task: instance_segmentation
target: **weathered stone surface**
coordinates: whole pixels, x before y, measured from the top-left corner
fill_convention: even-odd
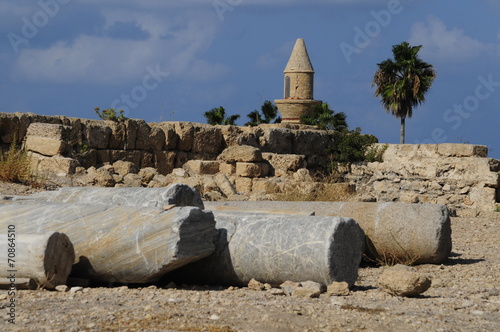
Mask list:
[[[183,168],[192,176],[196,175],[200,175],[215,174],[219,172],[219,162],[217,161],[192,160],[191,160],[184,164]]]
[[[214,249],[215,224],[212,213],[195,207],[176,207],[167,211],[156,208],[143,208],[127,206],[112,206],[100,204],[76,204],[37,202],[15,202],[0,205],[0,226],[6,230],[8,225],[16,225],[16,233],[44,233],[49,231],[64,232],[73,243],[78,263],[73,267],[72,276],[106,282],[141,283],[154,282],[170,271],[210,255]]]
[[[263,158],[268,161],[271,167],[272,172],[276,176],[285,176],[307,166],[305,160],[304,156],[288,154],[263,153]]]
[[[143,150],[154,150],[158,151],[163,149],[166,141],[164,131],[157,127],[150,127],[148,124],[144,123],[139,126],[137,132],[136,149]]]
[[[218,160],[224,161],[229,163],[240,162],[260,162],[262,159],[262,154],[260,149],[251,146],[245,145],[237,146],[231,146],[226,149],[218,156]]]
[[[12,273],[7,270],[15,271],[15,278],[26,278],[35,280],[39,286],[52,289],[59,285],[65,284],[70,273],[75,259],[75,252],[72,244],[68,237],[64,234],[56,232],[49,232],[45,234],[36,234],[18,233],[17,229],[12,233],[8,234],[16,237],[7,237],[7,234],[0,239],[0,248],[2,252],[9,253],[9,248],[15,249],[15,255],[12,256],[7,254],[0,258],[1,265],[7,268],[0,270],[0,278],[8,278]],[[6,267],[14,266],[7,263],[13,263],[16,268],[9,269]],[[7,223],[4,228],[7,230]],[[12,259],[8,261],[8,257]]]
[[[383,156],[384,162],[364,163],[351,166],[351,173],[347,175],[348,181],[356,186],[358,192],[363,192],[363,199],[370,199],[382,202],[387,201],[396,201],[446,204],[453,213],[464,214],[463,210],[490,211],[494,208],[495,196],[492,192],[484,192],[486,199],[480,198],[476,195],[471,197],[471,190],[462,190],[467,187],[479,190],[485,187],[496,188],[500,187],[500,161],[486,158],[487,148],[482,146],[463,144],[435,144],[425,145],[413,144],[397,145],[377,144],[377,148],[388,147]]]
[[[27,135],[25,147],[28,151],[32,151],[46,156],[65,155],[71,153],[71,146],[66,142],[70,142],[71,127],[65,126],[58,124],[36,123],[31,123],[27,130]]]
[[[300,282],[295,282],[287,280],[280,285],[280,287],[286,295],[291,296],[295,289],[299,288],[300,286]]]
[[[178,144],[179,138],[175,130],[175,123],[163,122],[161,123],[150,123],[151,127],[157,127],[164,131],[165,140],[164,145],[165,145],[165,149],[170,150],[175,150]]]
[[[225,196],[228,197],[232,195],[236,195],[238,193],[237,192],[234,187],[231,183],[226,175],[220,173],[215,176],[215,180],[220,189]]]
[[[203,209],[204,205],[199,193],[189,186],[182,184],[176,184],[166,188],[101,188],[79,187],[70,187],[62,188],[56,191],[47,191],[34,194],[30,196],[18,196],[14,200],[23,201],[39,201],[54,202],[77,203],[93,204],[120,205],[136,207],[151,207],[162,208],[167,205],[186,206],[194,206]]]
[[[108,126],[106,121],[90,120],[82,120],[83,135],[87,138],[86,144],[91,148],[100,149],[108,149],[109,140],[112,132],[111,128]]]
[[[236,168],[235,164],[227,163],[220,163],[219,168],[220,173],[230,176],[236,173]]]
[[[252,192],[252,186],[253,182],[251,178],[238,177],[235,181],[235,188],[238,193],[243,194],[248,194]]]
[[[247,287],[252,290],[259,291],[265,290],[265,284],[262,283],[252,278],[249,282]]]
[[[115,171],[115,172],[124,177],[128,174],[137,174],[138,172],[137,166],[133,163],[128,161],[122,161],[120,160],[113,163],[113,167]]]
[[[35,153],[28,153],[31,158],[31,167],[36,173],[40,175],[50,173],[54,174],[58,176],[65,176],[75,174],[76,167],[78,166],[78,162],[74,159],[60,156],[49,157]]]
[[[396,265],[396,266],[384,268],[384,269],[378,281],[380,288],[393,295],[407,297],[413,297],[422,294],[431,287],[431,280],[423,274],[418,273],[415,268],[403,265]]]
[[[364,233],[356,222],[351,219],[328,217],[315,217],[219,212],[214,212],[217,223],[218,233],[215,252],[210,257],[179,271],[174,277],[187,282],[195,282],[212,284],[247,285],[252,278],[273,285],[279,285],[288,280],[310,280],[326,285],[336,281],[345,281],[352,286],[356,280],[364,242]]]
[[[178,145],[178,150],[183,151],[191,151],[193,145],[194,133],[194,127],[192,123],[179,122],[175,122],[175,129],[177,134],[179,138]]]
[[[267,209],[271,210],[284,209],[292,211],[314,211],[317,216],[336,216],[352,218],[357,221],[368,237],[374,247],[367,248],[367,254],[373,254],[375,250],[379,255],[392,256],[405,260],[414,259],[416,263],[442,263],[451,254],[452,244],[450,218],[446,206],[435,204],[376,203],[362,202],[251,202],[222,202],[224,206],[232,206],[252,209],[257,212]],[[207,202],[207,210],[222,203]]]
[[[210,125],[202,124],[195,124],[194,127],[192,152],[201,152],[217,154],[221,152],[223,144],[223,136],[221,131],[218,127]]]
[[[142,178],[140,175],[136,174],[129,173],[123,177],[123,187],[142,187]]]
[[[171,151],[155,151],[155,167],[157,170],[159,174],[165,175],[170,174],[173,170],[175,166],[175,161],[176,153]]]
[[[95,172],[94,179],[95,177],[95,185],[101,187],[113,187],[116,183],[115,179],[113,177],[112,172],[110,172],[109,168],[105,167],[99,167]]]
[[[290,129],[282,128],[273,128],[269,129],[264,126],[263,135],[260,139],[260,143],[262,151],[266,152],[284,154],[293,154],[293,145],[294,135]]]
[[[251,177],[249,178],[260,177],[262,174],[262,167],[260,163],[236,162],[236,175],[242,177]]]
[[[335,282],[327,286],[327,294],[331,296],[347,296],[350,294],[349,285],[345,282]]]
[[[152,167],[147,167],[139,170],[138,174],[141,178],[142,179],[142,183],[146,184],[150,182],[158,173],[156,169]]]

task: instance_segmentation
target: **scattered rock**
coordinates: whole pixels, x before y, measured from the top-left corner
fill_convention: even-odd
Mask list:
[[[85,288],[81,287],[73,287],[68,291],[73,294],[80,292],[83,292],[83,289]]]
[[[380,288],[390,294],[398,296],[411,297],[417,296],[423,293],[431,287],[431,280],[427,277],[417,272],[415,268],[399,264],[392,267],[385,268],[378,281]]]
[[[350,294],[349,285],[345,282],[335,282],[333,283],[327,287],[327,294],[331,296],[347,296]]]
[[[282,289],[285,294],[291,296],[293,292],[296,288],[300,287],[300,283],[296,282],[288,281],[286,281],[280,285],[281,290]]]
[[[252,278],[249,282],[248,284],[248,288],[252,290],[259,291],[265,290],[266,288],[265,284],[262,283]]]
[[[262,154],[260,149],[251,146],[245,145],[231,146],[227,148],[219,155],[217,159],[223,161],[231,163],[238,162],[258,162],[262,161]]]
[[[67,285],[59,285],[55,287],[55,290],[59,292],[68,292],[69,288]]]

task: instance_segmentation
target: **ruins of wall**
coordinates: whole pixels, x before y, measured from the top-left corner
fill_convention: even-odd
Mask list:
[[[346,199],[342,196],[329,197],[340,191],[352,194],[350,199],[369,201],[392,201],[446,204],[453,211],[463,214],[475,214],[493,211],[500,200],[499,178],[500,160],[487,159],[487,148],[482,146],[458,144],[420,145],[389,145],[383,156],[383,162],[352,164],[345,183],[332,183],[318,182],[314,176],[316,170],[327,163],[329,159],[325,151],[335,145],[331,134],[308,126],[292,125],[261,125],[257,127],[218,126],[185,122],[146,123],[142,120],[128,119],[122,122],[83,119],[60,116],[43,116],[30,113],[0,113],[0,142],[4,149],[15,139],[31,153],[35,169],[39,174],[52,173],[62,178],[80,175],[71,185],[122,186],[141,186],[158,187],[176,183],[185,183],[199,189],[207,200],[241,199],[264,200],[288,199],[287,193],[296,192],[299,198],[308,199],[314,193],[314,199]]]
[[[352,165],[350,174],[346,177],[350,183],[355,184],[357,192],[361,195],[361,200],[387,202],[396,201],[410,203],[435,203],[447,205],[451,211],[458,211],[462,214],[476,215],[482,212],[493,212],[496,204],[500,202],[500,160],[487,158],[488,150],[486,146],[482,146],[466,144],[392,144],[387,146],[383,156],[383,162],[363,163]]]

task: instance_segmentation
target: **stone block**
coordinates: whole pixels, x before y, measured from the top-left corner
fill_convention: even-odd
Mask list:
[[[219,155],[217,159],[228,163],[243,162],[258,162],[262,161],[262,155],[261,150],[252,146],[244,145],[238,145],[236,146],[231,146],[226,149]]]
[[[77,168],[79,162],[74,159],[60,156],[49,157],[35,153],[30,153],[31,161],[31,166],[33,170],[35,170],[38,175],[50,173],[55,174],[58,176],[65,176],[75,174],[76,166]]]
[[[107,121],[107,124],[111,130],[111,133],[109,139],[108,148],[114,150],[125,149],[127,148],[126,144],[127,130],[125,123],[121,122]]]
[[[260,163],[251,163],[237,162],[236,165],[236,175],[239,177],[246,177],[251,178],[260,177],[262,173],[262,167]]]
[[[27,129],[26,148],[28,151],[32,151],[46,156],[65,155],[69,154],[71,151],[71,146],[66,143],[70,141],[71,131],[71,127],[58,124],[38,123],[31,123]]]
[[[235,183],[236,191],[241,194],[248,194],[252,192],[252,179],[250,178],[242,177],[238,177],[237,179],[236,177]]]
[[[19,119],[15,114],[9,113],[0,113],[0,142],[6,144],[11,144],[16,137],[17,143],[20,143],[24,137],[20,137],[19,132],[20,122],[19,124]]]
[[[142,187],[142,178],[141,176],[137,174],[129,173],[123,177],[123,187]]]
[[[140,150],[149,151],[153,150],[158,151],[162,150],[165,145],[166,140],[165,136],[164,131],[157,127],[150,127],[147,123],[143,123],[139,125],[137,132],[136,145],[136,149]]]
[[[86,142],[89,148],[100,149],[108,149],[109,144],[110,136],[112,132],[111,128],[107,125],[106,121],[90,120],[82,120],[83,135],[86,139]]]
[[[237,193],[234,187],[231,183],[228,178],[225,174],[220,173],[215,176],[215,180],[219,188],[226,197],[233,196],[231,195],[236,195]]]
[[[202,124],[195,124],[194,127],[192,152],[203,152],[207,153],[218,154],[222,151],[223,141],[223,136],[220,128],[215,126]]]
[[[170,174],[173,170],[175,166],[175,159],[176,155],[175,152],[169,151],[156,151],[154,152],[155,158],[155,167],[157,170],[159,174],[161,174],[165,175]]]
[[[260,138],[260,143],[262,151],[266,152],[284,154],[293,154],[293,147],[294,135],[290,129],[282,128],[264,128],[263,134]]]
[[[442,144],[438,144],[437,150],[440,155],[444,157],[477,157],[486,158],[488,154],[488,148],[487,146],[467,144],[459,144],[446,143]]]
[[[206,175],[215,174],[219,172],[219,162],[217,161],[192,160],[191,160],[184,164],[183,167],[191,176],[198,175]]]
[[[64,141],[68,139],[71,133],[71,127],[58,124],[40,123],[31,123],[27,129],[26,136],[34,136],[48,138],[56,140]]]
[[[301,155],[283,154],[263,153],[263,158],[268,161],[271,167],[271,173],[277,176],[285,176],[293,173],[302,168],[306,168],[305,156]]]
[[[431,284],[431,280],[423,274],[417,272],[416,268],[403,265],[397,265],[392,267],[388,267],[383,270],[378,282],[381,289],[393,295],[397,296],[412,297],[420,295],[430,288]]]
[[[219,168],[219,172],[225,174],[229,176],[232,175],[236,173],[236,166],[235,164],[227,163],[220,163]]]
[[[192,150],[193,145],[194,133],[194,127],[192,123],[186,122],[176,122],[174,123],[175,127],[175,130],[179,139],[178,144],[178,150],[187,152]]]
[[[156,169],[152,167],[147,167],[139,170],[138,175],[141,177],[143,185],[144,184],[148,184],[158,173]]]
[[[165,139],[164,148],[167,150],[174,150],[176,149],[178,144],[179,138],[175,130],[175,124],[173,123],[167,122],[164,122],[160,123],[150,123],[150,126],[159,128],[163,131]]]
[[[123,177],[130,173],[134,174],[138,174],[138,169],[136,165],[132,162],[119,160],[113,163],[113,167],[116,173]]]
[[[67,144],[63,141],[45,137],[33,136],[28,136],[26,140],[25,145],[26,150],[38,153],[46,156],[50,156],[63,155],[67,149]]]

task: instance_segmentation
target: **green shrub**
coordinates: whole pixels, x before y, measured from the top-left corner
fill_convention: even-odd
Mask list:
[[[334,147],[329,149],[327,152],[331,157],[331,163],[330,167],[335,170],[340,165],[344,165],[356,162],[367,161],[367,151],[371,145],[378,142],[378,139],[372,135],[361,134],[361,130],[359,127],[354,130],[337,131],[333,132]]]
[[[368,147],[365,156],[365,160],[369,162],[383,162],[383,156],[388,147],[388,144],[384,144],[383,146],[375,146],[373,145]]]
[[[101,111],[97,106],[94,110],[99,117],[103,120],[108,120],[118,122],[123,122],[127,119],[124,115],[123,113],[124,111],[123,110],[119,110],[119,115],[117,115],[116,109],[112,108],[106,109]]]

